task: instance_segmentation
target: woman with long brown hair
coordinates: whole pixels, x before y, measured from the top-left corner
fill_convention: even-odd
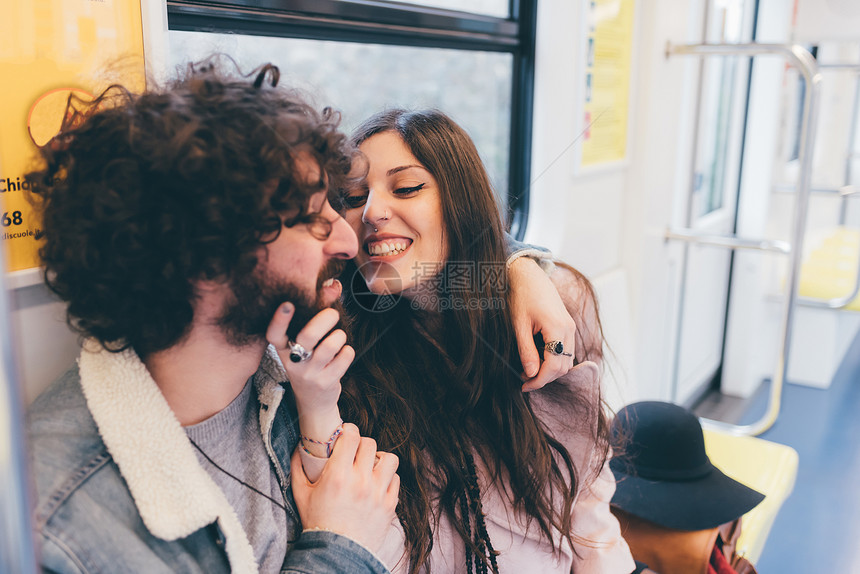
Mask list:
[[[531,393],[523,393],[520,362],[505,278],[506,249],[502,223],[489,180],[471,138],[455,123],[439,111],[411,112],[396,110],[375,115],[359,127],[353,139],[366,161],[359,182],[344,193],[345,216],[359,237],[359,254],[341,275],[356,358],[342,382],[338,414],[301,427],[321,429],[337,423],[338,416],[359,426],[362,435],[374,437],[379,449],[399,455],[401,487],[397,523],[379,556],[397,572],[631,572],[635,566],[609,507],[615,483],[606,463],[609,452],[607,426],[601,400],[599,376],[603,342],[593,290],[584,276],[560,264],[551,276],[578,328],[575,350],[558,341],[544,341],[545,353],[572,357],[575,367],[555,382]],[[329,449],[338,432],[308,438],[306,446]],[[313,322],[304,331],[315,345],[330,327]],[[328,400],[341,388],[328,373],[319,371]],[[291,380],[308,381],[315,375],[288,364]]]

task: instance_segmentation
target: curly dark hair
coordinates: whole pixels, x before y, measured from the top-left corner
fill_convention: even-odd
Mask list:
[[[73,329],[100,342],[107,350],[118,351],[131,347],[142,356],[168,348],[185,336],[192,319],[196,280],[232,280],[255,269],[259,247],[276,239],[283,227],[307,222],[316,236],[326,237],[331,227],[318,216],[306,215],[309,196],[327,188],[335,195],[350,171],[354,150],[339,129],[340,115],[329,108],[317,112],[300,93],[276,87],[280,74],[274,65],[265,65],[246,76],[225,72],[222,57],[190,65],[186,76],[162,87],[137,95],[113,85],[91,103],[70,99],[61,134],[41,149],[41,167],[29,174],[32,201],[41,217],[45,243],[40,251],[47,286],[68,304],[68,322]],[[296,169],[297,154],[309,154],[320,166],[320,180],[308,182]]]

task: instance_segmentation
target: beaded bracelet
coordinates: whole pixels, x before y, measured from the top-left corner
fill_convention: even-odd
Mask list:
[[[326,458],[330,458],[335,440],[343,433],[343,420],[339,424],[328,440],[324,442],[315,440],[302,434],[301,439],[308,442],[326,446]],[[302,447],[308,455],[314,456],[303,444]]]

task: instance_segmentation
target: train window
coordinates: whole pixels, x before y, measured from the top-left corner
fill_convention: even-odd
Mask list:
[[[468,5],[466,11],[473,13],[505,18],[509,16],[509,4],[508,0],[472,0]],[[416,4],[431,7],[443,8],[455,10],[464,10],[463,4],[462,0],[399,0],[402,2],[410,4]]]
[[[510,129],[512,62],[510,54],[479,51],[464,52],[448,49],[424,48],[240,35],[177,31],[170,33],[171,65],[178,66],[201,59],[214,52],[228,53],[241,64],[255,66],[265,62],[275,63],[282,72],[282,82],[307,90],[322,105],[331,105],[342,112],[344,129],[349,132],[367,117],[381,110],[394,107],[421,108],[435,107],[444,111],[465,127],[475,141],[497,189],[505,189],[508,176]]]
[[[393,107],[419,108],[438,107],[468,129],[485,161],[515,237],[523,237],[527,214],[530,165],[536,0],[475,0],[464,11],[457,0],[408,0],[399,2],[348,0],[167,0],[167,7],[171,65],[182,65],[219,51],[230,55],[246,70],[268,61],[278,65],[285,80],[312,93],[321,105],[332,105],[343,113],[343,126],[348,131],[374,112]]]

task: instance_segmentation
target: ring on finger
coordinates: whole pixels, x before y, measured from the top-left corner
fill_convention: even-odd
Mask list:
[[[549,352],[554,355],[568,356],[569,358],[573,354],[564,352],[564,344],[560,341],[552,340],[545,343],[545,350]]]
[[[297,342],[295,342],[288,338],[287,341],[287,346],[290,351],[290,360],[295,363],[305,362],[312,357],[313,351],[308,350]]]

